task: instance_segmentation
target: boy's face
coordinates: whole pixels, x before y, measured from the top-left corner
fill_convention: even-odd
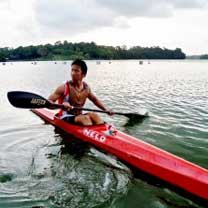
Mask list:
[[[81,67],[75,64],[71,66],[71,77],[73,81],[81,81],[85,76],[82,72]]]

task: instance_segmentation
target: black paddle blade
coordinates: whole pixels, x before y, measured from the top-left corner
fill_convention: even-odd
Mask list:
[[[35,108],[43,108],[48,107],[50,106],[50,102],[41,96],[38,95],[33,93],[21,91],[11,91],[7,93],[7,96],[9,101],[14,107],[23,108],[30,108],[28,109]]]
[[[146,111],[146,113],[142,115],[143,114],[139,115],[141,114],[129,114],[129,117],[127,118],[129,118],[125,124],[124,127],[128,127],[140,124],[148,117],[149,117],[148,113]]]
[[[145,118],[148,117],[148,113],[143,114],[129,113],[125,113],[124,115],[130,119],[133,120],[140,120]]]

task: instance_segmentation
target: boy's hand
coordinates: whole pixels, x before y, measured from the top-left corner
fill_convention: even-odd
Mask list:
[[[63,105],[66,110],[69,111],[73,108],[69,103],[70,102],[64,102]]]

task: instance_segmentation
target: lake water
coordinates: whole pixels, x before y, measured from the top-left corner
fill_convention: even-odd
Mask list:
[[[35,65],[30,62],[19,62],[0,65],[0,144],[0,207],[5,208],[47,207],[60,208],[67,207],[74,208],[101,207],[124,208],[128,207],[135,208],[149,208],[202,207],[191,199],[183,196],[157,181],[150,183],[144,178],[134,174],[130,168],[123,164],[116,158],[92,147],[79,142],[73,141],[69,143],[64,142],[65,135],[54,129],[51,125],[47,125],[38,117],[28,110],[15,108],[10,105],[6,97],[7,91],[20,90],[34,92],[46,97],[59,85],[69,78],[70,60],[66,63],[60,61],[56,62],[39,62]],[[125,117],[119,116],[110,117],[102,114],[104,120],[111,123],[121,130],[127,133],[197,164],[203,167],[208,168],[208,77],[208,61],[191,60],[167,61],[151,60],[149,65],[145,60],[142,66],[135,60],[130,61],[101,61],[100,65],[93,61],[87,61],[89,69],[86,80],[94,92],[107,106],[115,111],[128,112],[139,112],[146,109],[149,113],[150,117],[141,123],[125,125],[127,121]],[[89,101],[85,106],[93,108],[94,107]]]

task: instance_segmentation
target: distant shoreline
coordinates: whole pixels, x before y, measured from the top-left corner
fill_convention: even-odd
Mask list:
[[[97,45],[93,42],[87,43],[83,42],[77,43],[73,43],[65,41],[62,43],[61,41],[57,41],[54,45],[50,44],[23,47],[21,46],[15,49],[6,47],[4,48],[0,48],[0,61],[21,61],[26,60],[30,61],[49,60],[73,60],[77,58],[88,60],[121,60],[136,59],[140,60],[151,59],[185,59],[186,55],[179,47],[174,50],[165,48],[161,48],[158,46],[151,47],[147,47],[135,46],[128,49],[125,45],[121,46],[115,46],[117,47],[109,46]]]
[[[116,60],[108,59],[83,59],[86,61],[91,61],[98,62],[98,61],[100,62],[96,64],[102,64],[102,60],[104,62],[109,62],[109,64],[112,64],[113,62],[120,61],[138,61],[139,64],[150,64],[155,61],[188,61],[188,60],[193,61],[204,61],[208,60],[208,59],[192,58],[187,58],[185,59],[114,59]],[[27,62],[32,64],[35,65],[38,63],[36,62],[54,62],[54,64],[58,64],[58,63],[62,62],[62,64],[69,64],[66,62],[72,62],[73,60],[74,59],[69,59],[67,60],[18,60],[0,61],[0,64],[4,64],[3,65],[7,64],[11,64],[21,62]]]
[[[57,41],[54,45],[50,44],[31,46],[19,47],[14,49],[8,47],[0,48],[0,62],[19,61],[62,61],[73,60],[77,58],[88,60],[167,60],[190,59],[208,59],[208,54],[200,55],[195,55],[187,56],[179,47],[174,50],[164,48],[160,48],[159,46],[149,47],[145,47],[135,46],[128,49],[125,45],[123,46],[115,46],[117,47],[109,46],[97,45],[93,42],[87,43],[83,42],[77,43],[73,43],[65,41],[62,43],[61,41]]]

